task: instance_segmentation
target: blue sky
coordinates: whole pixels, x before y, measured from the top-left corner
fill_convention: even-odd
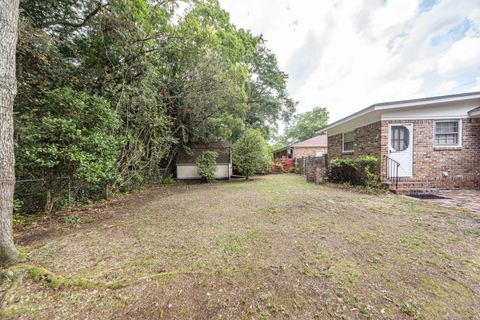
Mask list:
[[[328,107],[333,121],[374,103],[388,101],[473,91],[480,91],[480,0],[284,0],[220,0],[221,5],[230,13],[232,20],[237,26],[251,30],[256,34],[262,33],[279,60],[281,67],[290,75],[289,90],[293,97],[299,101],[299,111],[304,112],[316,106]]]

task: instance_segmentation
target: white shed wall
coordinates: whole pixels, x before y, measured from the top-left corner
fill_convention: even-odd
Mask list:
[[[202,179],[198,173],[197,165],[177,165],[177,179],[182,180]],[[229,164],[217,164],[216,169],[216,179],[227,179],[231,177],[232,173],[232,166]]]

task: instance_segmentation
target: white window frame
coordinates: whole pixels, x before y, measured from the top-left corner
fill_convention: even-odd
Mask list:
[[[342,133],[342,153],[353,153],[355,148],[355,130],[353,130],[348,132]],[[353,133],[353,148],[350,150],[345,150],[345,135],[350,133]]]
[[[434,148],[446,148],[444,149],[453,148],[461,148],[462,146],[462,129],[463,123],[462,119],[448,119],[443,120],[436,120],[434,121],[433,130],[433,144]],[[437,123],[443,123],[448,122],[457,122],[458,124],[458,135],[457,144],[453,145],[440,145],[436,144],[436,135],[437,135],[436,131],[436,127]]]

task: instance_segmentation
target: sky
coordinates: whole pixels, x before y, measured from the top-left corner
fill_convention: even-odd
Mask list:
[[[473,91],[480,91],[480,0],[255,0],[220,0],[221,6],[230,13],[232,22],[240,28],[249,29],[255,34],[263,34],[268,46],[276,55],[283,70],[289,74],[288,88],[291,95],[298,103],[298,112],[308,111],[317,106],[326,107],[330,113],[330,120],[335,121],[375,103]]]

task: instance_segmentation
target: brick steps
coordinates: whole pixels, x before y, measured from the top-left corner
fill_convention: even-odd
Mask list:
[[[438,192],[441,189],[434,187],[432,187],[431,182],[419,181],[399,181],[397,189],[396,184],[388,181],[385,181],[384,184],[388,187],[390,191],[396,194],[429,194]]]

